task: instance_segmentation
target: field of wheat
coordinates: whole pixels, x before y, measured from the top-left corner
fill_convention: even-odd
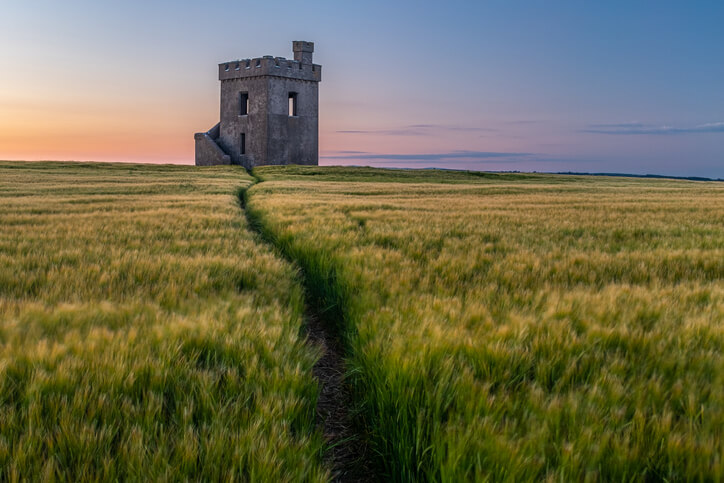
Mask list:
[[[724,476],[724,184],[619,178],[332,168],[262,167],[252,173],[262,181],[246,193],[247,212],[263,234],[303,268],[311,294],[346,342],[348,377],[383,475],[394,480],[588,481],[681,480],[718,481]]]
[[[178,480],[325,481],[329,474],[320,461],[323,443],[315,427],[314,414],[318,388],[310,370],[319,354],[300,338],[304,299],[296,271],[248,230],[237,192],[252,181],[243,169],[65,163],[4,163],[0,163],[0,481]]]
[[[312,373],[323,349],[305,341],[305,320],[316,319],[341,343],[356,435],[372,456],[369,477],[399,481],[527,481],[722,480],[724,473],[724,185],[720,183],[549,175],[304,167],[261,167],[249,174],[238,167],[206,168],[120,164],[0,162],[0,480],[185,480],[328,481],[338,470],[324,455],[342,441],[325,441],[315,409],[322,384]]]

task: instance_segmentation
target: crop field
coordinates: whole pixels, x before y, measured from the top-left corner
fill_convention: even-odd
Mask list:
[[[260,167],[249,174],[241,168],[113,164],[0,162],[0,480],[61,480],[326,481],[343,475],[327,455],[347,441],[329,440],[319,421],[324,382],[313,375],[326,349],[308,341],[306,324],[317,319],[340,344],[355,435],[369,451],[369,479],[404,481],[719,481],[724,475],[724,183],[621,178],[316,167]]]
[[[275,255],[249,231],[238,201],[238,190],[252,183],[244,169],[146,166],[116,164],[0,163],[0,480],[180,480],[325,481],[329,475],[319,459],[323,442],[315,429],[314,410],[318,389],[310,371],[318,355],[299,335],[303,312],[302,290],[293,267]]]
[[[332,168],[262,167],[252,173],[263,181],[247,191],[247,211],[268,238],[302,266],[312,294],[347,343],[348,377],[383,475],[396,480],[586,481],[667,480],[722,480],[724,473],[724,184],[618,178]]]

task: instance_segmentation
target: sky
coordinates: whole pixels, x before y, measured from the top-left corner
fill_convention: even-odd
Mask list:
[[[218,62],[267,55],[290,57],[292,40],[315,41],[314,61],[324,67],[320,87],[320,164],[491,170],[607,172],[724,178],[724,1],[487,1],[369,0],[364,2],[275,0],[194,2],[157,0],[114,2],[67,0],[0,1],[0,159],[37,160],[87,160],[193,164],[193,133],[209,130],[219,118]]]

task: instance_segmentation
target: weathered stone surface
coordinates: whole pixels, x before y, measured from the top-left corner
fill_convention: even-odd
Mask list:
[[[261,58],[247,59],[219,64],[219,77],[221,85],[220,121],[217,139],[210,131],[207,138],[228,156],[232,164],[240,164],[248,168],[270,164],[318,164],[318,84],[321,80],[321,66],[311,63],[314,47],[313,42],[295,41],[293,45],[295,60],[266,56]],[[206,140],[196,140],[196,165],[224,164],[224,159],[215,154]],[[289,113],[290,98],[293,94],[296,104],[296,113]],[[245,94],[248,98],[248,110],[243,107]]]
[[[226,165],[231,164],[231,159],[214,140],[219,137],[219,123],[213,128],[205,133],[197,133],[194,135],[195,143],[195,158],[197,166],[220,165]]]

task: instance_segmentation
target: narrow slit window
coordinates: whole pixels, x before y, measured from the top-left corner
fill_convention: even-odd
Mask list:
[[[297,104],[297,93],[295,92],[290,92],[289,95],[289,105],[288,110],[289,116],[290,116],[294,117],[298,115]]]
[[[246,152],[245,142],[246,138],[245,133],[241,133],[240,138],[240,154],[245,156]]]
[[[248,92],[240,92],[239,95],[239,115],[248,115],[249,109],[249,97]]]

